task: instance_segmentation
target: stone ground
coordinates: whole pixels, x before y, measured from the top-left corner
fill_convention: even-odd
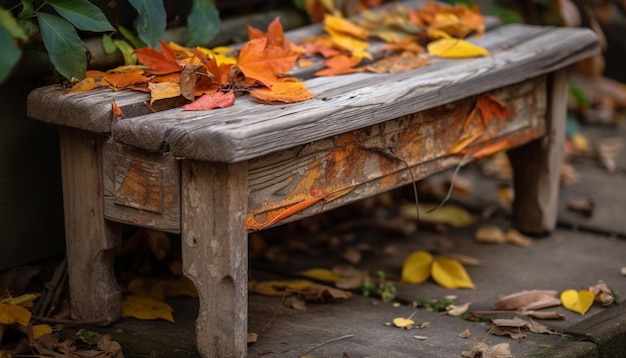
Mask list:
[[[398,230],[382,231],[377,218],[354,212],[354,218],[335,222],[333,227],[344,229],[316,234],[307,233],[302,227],[279,228],[285,237],[277,239],[283,246],[273,246],[284,263],[279,264],[251,255],[251,276],[257,280],[292,278],[296,271],[316,267],[330,267],[345,262],[339,253],[347,247],[358,247],[363,257],[355,266],[374,272],[381,269],[397,287],[396,305],[360,295],[357,290],[351,299],[315,304],[309,303],[305,312],[281,306],[281,297],[269,297],[251,293],[249,297],[249,332],[258,333],[258,341],[248,345],[248,356],[287,357],[461,357],[461,352],[471,348],[475,338],[481,337],[488,346],[508,342],[514,357],[626,357],[626,277],[619,273],[626,263],[626,150],[617,159],[617,170],[611,174],[593,158],[573,160],[574,166],[580,177],[580,182],[562,188],[560,193],[559,226],[549,237],[535,239],[530,247],[479,244],[472,238],[478,227],[489,223],[508,229],[507,210],[498,204],[497,189],[503,182],[482,177],[473,166],[462,171],[463,176],[473,181],[475,187],[469,196],[456,202],[470,209],[478,218],[490,208],[496,208],[488,219],[480,219],[473,226],[443,231],[421,225],[418,230],[405,235]],[[472,302],[470,311],[490,310],[499,296],[524,290],[551,289],[559,291],[589,287],[602,280],[618,293],[616,303],[606,308],[596,304],[583,316],[558,307],[549,309],[562,313],[567,319],[539,321],[554,330],[557,334],[526,333],[528,337],[517,340],[488,334],[490,326],[416,308],[411,303],[454,295],[456,303]],[[127,318],[104,330],[121,343],[126,357],[198,357],[194,342],[194,323],[198,305],[195,299],[186,298],[167,301],[173,306],[176,323],[161,321],[143,321]],[[468,255],[481,260],[483,265],[466,267],[477,289],[444,289],[431,280],[418,285],[397,283],[404,259],[412,252],[420,249],[436,253],[455,253]],[[592,217],[586,218],[567,209],[567,203],[574,198],[591,198],[595,204]],[[624,128],[591,127],[584,130],[593,144],[601,137],[626,137]],[[405,330],[388,325],[394,318],[411,316],[418,323],[428,322],[428,327]],[[459,333],[467,329],[472,335],[468,338],[459,338]],[[512,319],[513,313],[496,316]]]

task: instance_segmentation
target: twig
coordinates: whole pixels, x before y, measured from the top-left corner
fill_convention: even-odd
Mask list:
[[[435,211],[436,210],[437,210],[447,203],[451,196],[454,188],[454,182],[457,176],[460,169],[466,164],[468,164],[464,161],[466,160],[468,156],[466,154],[457,165],[455,168],[454,172],[450,181],[450,185],[446,195],[442,201],[435,207],[430,209],[425,213],[430,213]]]
[[[103,318],[91,320],[87,320],[79,321],[81,320],[76,320],[56,319],[34,315],[30,317],[36,321],[41,323],[50,324],[59,324],[67,326],[84,325],[96,325],[106,323],[110,321],[109,319]]]
[[[286,296],[289,292],[286,290],[285,290],[282,296],[281,300],[279,304],[276,308],[273,315],[263,327],[261,330],[261,332],[265,331],[271,324],[274,320],[276,317],[281,307],[283,306]]]
[[[54,309],[63,290],[67,273],[67,257],[64,257],[55,270],[52,279],[44,284],[44,294],[37,302],[35,309],[35,313],[41,316],[50,314],[53,309]]]
[[[306,353],[308,353],[327,344],[341,340],[354,337],[354,334],[351,334],[347,335],[331,339],[321,343],[313,347],[305,352]]]

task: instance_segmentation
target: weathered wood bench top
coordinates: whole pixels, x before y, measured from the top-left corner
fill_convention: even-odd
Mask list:
[[[99,133],[110,133],[114,141],[154,152],[169,152],[176,157],[221,162],[238,162],[387,121],[526,80],[566,67],[599,51],[599,44],[594,33],[586,29],[508,25],[489,30],[482,38],[470,40],[490,50],[491,55],[487,57],[457,60],[431,58],[429,65],[414,70],[392,74],[357,73],[343,76],[310,78],[305,81],[309,90],[317,95],[314,99],[294,104],[268,105],[257,102],[249,96],[240,96],[233,107],[203,112],[187,111],[177,108],[148,114],[146,94],[129,91],[114,92],[103,89],[81,94],[62,95],[63,89],[56,85],[35,90],[29,97],[28,114],[40,120]],[[112,115],[111,104],[114,99],[124,113],[125,118],[118,120]],[[293,75],[302,77],[311,70],[295,69]]]

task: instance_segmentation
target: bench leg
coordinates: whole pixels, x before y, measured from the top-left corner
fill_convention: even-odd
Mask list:
[[[197,348],[202,357],[245,357],[247,348],[247,232],[242,228],[247,208],[248,195],[247,184],[247,163],[228,164],[203,162],[184,160],[182,164],[182,238],[183,270],[186,276],[194,282],[199,294],[200,307],[196,325]]]
[[[102,145],[105,138],[90,133],[68,128],[60,128],[60,138],[66,246],[72,315],[83,320],[102,320],[103,325],[118,320],[121,314],[121,292],[114,277],[114,248],[119,244],[121,237],[119,226],[104,219],[103,204],[102,159]]]
[[[514,182],[513,225],[521,231],[529,234],[541,236],[549,234],[556,227],[560,170],[564,156],[565,127],[567,102],[567,70],[559,70],[551,75],[549,79],[548,104],[549,111],[547,115],[546,132],[545,136],[508,152],[514,172]]]

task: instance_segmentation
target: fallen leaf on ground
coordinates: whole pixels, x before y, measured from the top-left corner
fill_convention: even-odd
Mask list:
[[[473,289],[476,287],[462,265],[456,260],[444,257],[440,257],[432,263],[431,273],[433,280],[442,286],[450,289],[459,288],[469,288]]]
[[[531,245],[533,241],[532,238],[522,234],[517,230],[513,228],[510,228],[505,234],[505,242],[508,243],[523,247],[527,247]]]
[[[33,325],[32,329],[33,337],[35,340],[40,339],[43,335],[52,333],[52,327],[47,324],[40,324],[36,325]]]
[[[467,338],[471,336],[471,331],[470,333],[469,329],[465,329],[465,330],[457,335],[462,338]]]
[[[334,282],[345,278],[336,274],[332,271],[328,269],[322,268],[313,268],[307,270],[296,273],[301,276],[305,276],[305,277],[322,281]]]
[[[463,351],[462,353],[463,357],[468,358],[512,358],[513,356],[509,348],[509,343],[501,343],[490,347],[486,343],[482,342],[482,338],[478,336],[474,341],[472,348],[468,351]]]
[[[320,284],[315,284],[311,286],[299,291],[298,294],[306,301],[321,302],[325,302],[334,299],[347,299],[352,297],[352,292],[343,290]]]
[[[295,291],[303,290],[315,284],[314,282],[307,280],[277,280],[273,281],[261,281],[255,284],[252,288],[254,292],[264,295],[271,296],[282,296],[285,294],[285,290],[288,289]]]
[[[294,296],[290,296],[284,299],[284,305],[290,308],[291,308],[302,311],[306,310],[306,301],[298,297]]]
[[[622,150],[624,146],[624,139],[620,137],[616,138],[607,138],[603,139],[597,143],[597,154],[600,161],[605,167],[609,173],[614,173],[616,169],[616,160]]]
[[[169,305],[162,301],[160,301],[150,297],[138,295],[127,295],[122,301],[122,317],[132,317],[145,320],[162,319],[172,322],[175,322],[172,314],[173,310]]]
[[[494,335],[501,336],[509,336],[514,339],[519,339],[526,338],[527,334],[523,333],[519,327],[502,327],[494,325],[492,325],[492,327],[489,331],[489,333]]]
[[[592,198],[582,197],[576,197],[574,198],[570,198],[567,203],[567,207],[568,209],[577,213],[584,217],[589,218],[593,216],[594,206],[594,202]]]
[[[461,315],[467,312],[471,303],[472,302],[466,302],[468,303],[460,304],[453,304],[447,307],[446,309],[447,315],[456,317]]]
[[[415,324],[415,321],[408,318],[398,317],[393,319],[393,323],[396,327],[400,328],[409,329],[413,328]]]
[[[536,306],[537,302],[557,302],[552,306],[559,305],[560,301],[557,297],[558,292],[555,290],[525,290],[500,297],[493,307],[498,310],[529,310]],[[544,306],[541,308],[550,307],[550,306]]]
[[[500,328],[528,328],[532,332],[536,333],[540,333],[555,334],[555,332],[551,330],[546,326],[539,323],[529,318],[523,318],[518,316],[512,319],[493,319],[491,323]]]
[[[4,303],[0,303],[0,324],[10,325],[16,323],[23,326],[27,326],[30,321],[31,316],[31,312],[27,309],[19,305],[13,305]]]
[[[480,227],[476,232],[474,236],[475,240],[480,243],[493,244],[502,244],[506,242],[506,239],[503,231],[498,227],[494,225],[488,225]]]
[[[434,259],[432,255],[424,250],[419,250],[414,252],[404,261],[402,271],[401,278],[403,282],[412,283],[421,283],[427,280],[431,274],[431,266]]]
[[[256,343],[258,340],[258,334],[253,332],[251,332],[247,334],[247,343]]]
[[[419,221],[431,224],[436,224],[447,225],[453,227],[466,227],[472,225],[476,219],[466,210],[460,206],[449,204],[438,207],[438,204],[420,203],[419,206]],[[400,211],[403,217],[415,220],[417,213],[415,209],[415,204],[405,204],[400,207]]]
[[[518,314],[538,319],[547,320],[565,320],[566,318],[564,315],[558,312],[554,311],[544,311],[528,310],[524,310],[522,311],[518,311]]]
[[[566,290],[561,293],[560,297],[563,307],[571,311],[584,315],[592,305],[595,299],[594,293],[590,289],[585,289],[577,291],[572,289]]]

